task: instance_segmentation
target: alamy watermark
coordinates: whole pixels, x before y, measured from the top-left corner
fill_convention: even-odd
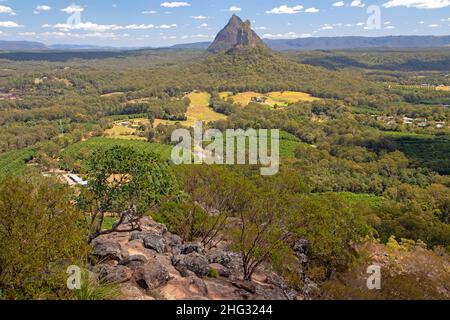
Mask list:
[[[81,20],[81,15],[84,9],[80,6],[75,4],[76,3],[72,3],[71,5],[64,9],[65,12],[70,15],[67,19],[66,24],[68,25],[66,26],[74,27],[80,25],[82,21]]]
[[[72,265],[67,268],[66,273],[68,274],[67,283],[67,288],[70,290],[80,290],[82,285],[81,280],[81,270],[80,266]]]
[[[279,173],[280,159],[280,135],[278,129],[269,130],[265,129],[249,129],[245,131],[241,129],[229,129],[224,133],[216,129],[209,129],[203,132],[203,123],[199,121],[195,123],[192,136],[192,131],[185,129],[177,129],[172,132],[171,141],[178,144],[172,149],[172,162],[177,165],[182,164],[213,164],[242,165],[246,164],[255,165],[261,165],[261,175],[266,176],[271,176]]]
[[[369,274],[369,276],[367,280],[367,288],[370,290],[381,290],[381,267],[377,265],[372,265],[367,268],[367,274]]]
[[[381,9],[379,6],[375,5],[372,5],[368,6],[367,11],[366,11],[369,16],[366,23],[366,27],[365,28],[369,30],[380,30],[382,26]]]

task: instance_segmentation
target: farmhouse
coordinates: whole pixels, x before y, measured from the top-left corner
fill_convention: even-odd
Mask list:
[[[438,129],[444,128],[445,124],[445,122],[443,121],[439,121],[441,122],[435,122],[435,127]]]
[[[403,119],[403,124],[408,125],[412,125],[414,121],[414,120],[415,119],[411,118],[405,116]]]
[[[257,96],[259,97],[252,97],[251,100],[252,102],[261,103],[265,103],[267,101],[267,97],[261,96]]]
[[[68,176],[74,183],[82,186],[85,186],[89,183],[78,176],[79,175],[73,174],[69,174]]]

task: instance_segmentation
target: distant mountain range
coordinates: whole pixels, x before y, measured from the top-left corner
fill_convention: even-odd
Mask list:
[[[280,51],[322,50],[353,49],[380,48],[419,48],[450,47],[450,36],[399,36],[377,37],[364,37],[349,36],[345,37],[318,37],[291,39],[263,39],[264,43],[273,50]],[[206,49],[212,44],[209,42],[200,42],[198,43],[179,44],[171,48],[184,49]]]
[[[15,51],[24,50],[28,51],[35,50],[47,50],[48,48],[45,44],[37,42],[21,41],[0,41],[0,50]]]
[[[380,48],[422,48],[445,47],[450,47],[450,36],[399,36],[377,37],[361,37],[349,36],[347,37],[317,37],[293,39],[263,39],[264,43],[274,50],[279,51],[320,50],[351,49]],[[71,51],[97,50],[112,51],[121,51],[143,49],[139,47],[128,48],[108,47],[104,47],[92,45],[73,45],[67,44],[47,45],[38,42],[20,41],[0,41],[0,50],[7,51],[46,51],[50,50]],[[199,42],[197,43],[178,44],[169,48],[178,49],[195,49],[206,50],[213,44],[210,42]]]
[[[361,37],[349,36],[347,37],[325,37],[292,39],[288,40],[284,39],[274,40],[265,39],[266,44],[273,49],[278,51],[295,50],[322,50],[345,49],[379,48],[419,48],[442,47],[450,47],[450,36],[399,36],[377,37]]]

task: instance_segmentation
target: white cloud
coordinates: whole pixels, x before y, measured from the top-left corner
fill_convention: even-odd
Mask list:
[[[366,24],[363,22],[359,22],[355,25],[358,26],[363,26]]]
[[[83,12],[84,10],[84,8],[80,6],[74,4],[70,4],[72,5],[60,10],[68,14],[78,13],[79,12]]]
[[[269,28],[262,26],[260,27],[254,27],[254,30],[266,30]]]
[[[327,24],[326,24],[322,26],[321,29],[322,30],[333,30],[334,28],[334,26]]]
[[[6,6],[0,5],[0,14],[7,14],[13,16],[15,16],[16,15],[15,11],[11,8]]]
[[[391,29],[395,29],[395,27],[391,25],[386,26],[384,29],[388,29],[387,30]]]
[[[355,0],[351,2],[351,7],[365,7],[365,4],[363,3],[361,3],[363,2],[359,0]]]
[[[387,2],[382,5],[386,8],[400,7],[402,6],[410,8],[428,9],[432,9],[443,8],[449,6],[450,6],[450,0],[391,0]]]
[[[160,4],[161,7],[170,8],[184,7],[188,7],[192,5],[191,4],[187,2],[164,2]]]
[[[441,26],[437,24],[431,24],[429,25],[428,26],[428,27],[432,28],[436,28]]]
[[[208,24],[207,23],[203,23],[198,27],[200,28],[204,28],[208,27]]]
[[[298,5],[293,7],[289,7],[286,5],[282,5],[282,6],[274,8],[268,11],[265,12],[268,14],[294,14],[298,13],[302,11],[304,7],[302,5]]]
[[[10,21],[0,21],[0,27],[9,28],[13,28],[22,27],[22,26],[17,24],[16,22]]]
[[[312,7],[313,8],[309,8],[305,10],[305,13],[318,13],[320,10],[316,8]]]
[[[208,18],[205,16],[200,15],[198,16],[191,16],[192,19],[199,20],[204,20]]]
[[[242,11],[242,8],[235,6],[233,6],[229,8],[229,11],[232,12],[238,12]]]
[[[20,36],[35,36],[38,34],[34,32],[22,32],[24,33],[19,33]]]
[[[44,27],[58,29],[61,31],[77,30],[93,32],[105,32],[109,30],[117,30],[115,29],[120,27],[116,25],[100,25],[95,23],[89,22],[84,22],[86,23],[70,24],[63,24],[49,25],[47,24],[42,26]]]
[[[42,36],[51,37],[65,37],[71,35],[63,32],[45,32],[41,34]]]
[[[52,8],[50,6],[46,5],[39,5],[36,7],[36,11],[50,11]]]
[[[120,28],[119,29],[133,30],[146,30],[155,28],[155,25],[151,24],[146,25],[144,24],[130,24],[132,25],[128,25]],[[118,29],[114,29],[114,30],[118,30]]]
[[[203,39],[212,38],[215,36],[206,35],[204,34],[196,34],[194,35],[184,35],[180,38],[184,39],[197,38]]]
[[[345,5],[344,2],[345,1],[340,1],[333,3],[333,6],[336,7],[343,7]]]
[[[142,14],[155,14],[158,12],[154,10],[150,10],[148,11],[143,11]]]
[[[264,33],[263,38],[274,39],[282,39],[289,38],[293,39],[298,38],[304,38],[313,36],[310,34],[299,34],[295,32],[287,32],[289,33],[279,34],[265,34]]]
[[[159,27],[156,27],[162,29],[167,29],[176,28],[177,26],[177,24],[170,24],[172,25],[162,24],[164,25],[160,25]]]
[[[72,30],[76,30],[97,33],[103,33],[108,31],[127,30],[138,30],[161,29],[169,29],[178,27],[176,24],[170,24],[172,25],[165,24],[158,26],[151,24],[141,24],[119,25],[114,24],[110,25],[103,25],[90,22],[84,22],[86,23],[73,24],[60,24],[52,25],[46,24],[41,27],[48,28],[53,28],[65,32]]]

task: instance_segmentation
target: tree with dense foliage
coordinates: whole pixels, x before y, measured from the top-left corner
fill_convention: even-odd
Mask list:
[[[162,202],[162,200],[177,195],[177,183],[167,162],[160,159],[159,155],[127,146],[115,146],[108,149],[99,150],[89,159],[88,170],[89,185],[81,197],[79,202],[91,212],[91,220],[89,230],[89,239],[92,240],[103,234],[124,230],[118,228],[124,223],[129,223],[131,230],[139,229],[139,219]],[[104,217],[108,212],[118,215],[119,219],[111,229],[103,230]]]

